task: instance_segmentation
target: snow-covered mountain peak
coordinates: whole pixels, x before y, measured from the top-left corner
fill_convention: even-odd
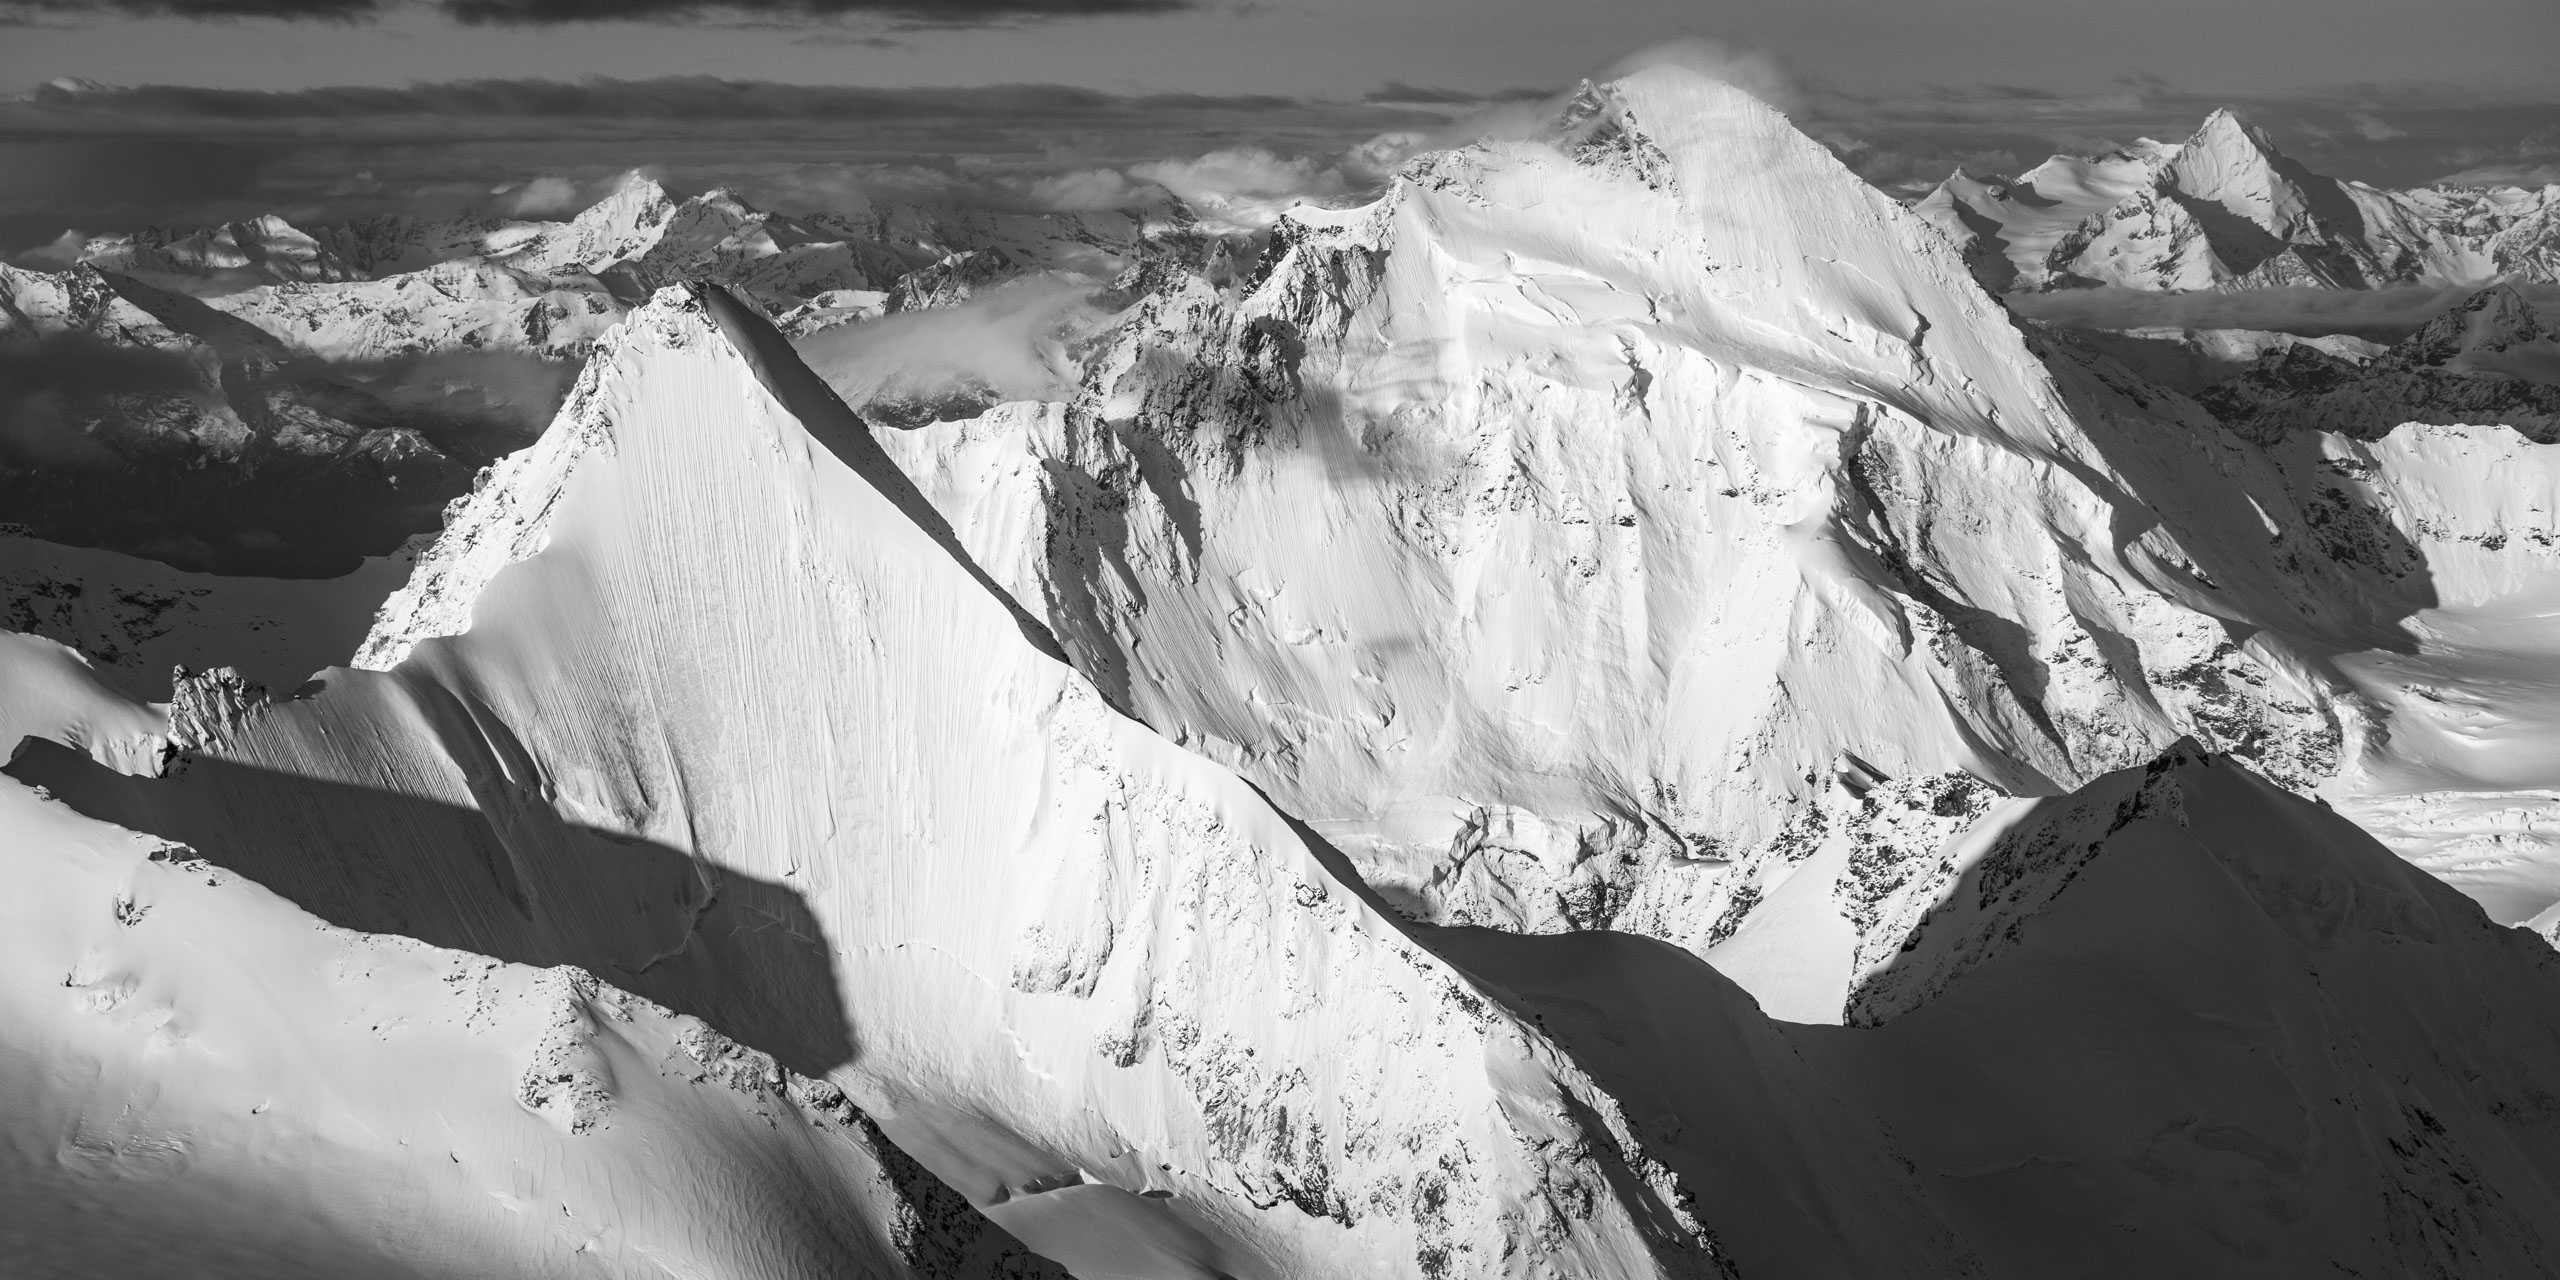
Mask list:
[[[2553,231],[2560,193],[2437,187],[2391,192],[2314,173],[2281,151],[2266,132],[2228,108],[2215,111],[2182,143],[2144,140],[2131,148],[2095,157],[2055,156],[2005,187],[1952,177],[1914,206],[1960,246],[1986,285],[1997,290],[2115,285],[2157,291],[2222,290],[2267,287],[2366,288],[2389,284],[2476,284],[2503,276],[2549,281],[2560,262]]]
[[[2223,107],[2213,110],[2182,145],[2182,149],[2197,149],[2229,155],[2251,153],[2272,157],[2280,154],[2269,136],[2234,108]]]
[[[248,824],[305,822],[310,847],[341,849],[358,889],[330,906],[495,953],[564,958],[619,977],[841,1087],[905,1150],[1031,1244],[1086,1275],[1536,1275],[1715,1275],[1710,1204],[1695,1208],[1613,1102],[1562,1050],[1416,942],[1244,781],[1117,714],[951,543],[948,528],[763,318],[723,291],[662,291],[621,326],[544,440],[495,470],[461,508],[368,648],[367,666],[226,730],[161,783],[131,785],[164,815],[200,802],[224,813],[221,854],[281,882],[295,837],[239,834]],[[305,781],[395,778],[402,793],[329,807]]]
[[[407,584],[386,599],[351,665],[380,671],[398,665],[422,639],[461,634],[469,628],[472,608],[497,572],[542,550],[563,488],[582,458],[598,449],[611,449],[615,409],[638,393],[643,374],[659,354],[725,342],[709,312],[713,287],[687,284],[664,287],[605,334],[550,428],[532,446],[503,458],[483,473],[472,493],[449,509],[443,531],[417,564]]]
[[[2475,293],[2428,321],[2400,344],[2400,348],[2429,363],[2442,363],[2465,353],[2500,353],[2521,345],[2560,339],[2560,329],[2544,317],[2523,291],[2504,281]]]
[[[2222,661],[2219,629],[2171,623],[2155,582],[2183,592],[2191,556],[2166,529],[2131,547],[2117,529],[2161,524],[2111,476],[2127,447],[2073,416],[2048,369],[1941,237],[1747,94],[1663,69],[1577,93],[1549,133],[1417,157],[1374,205],[1288,214],[1257,283],[1237,294],[1188,280],[1141,301],[1100,345],[1080,393],[1047,417],[1008,406],[968,426],[891,433],[887,443],[990,567],[1132,714],[1249,772],[1425,916],[1537,928],[1609,926],[1675,935],[1717,913],[1690,900],[1628,907],[1630,892],[1686,893],[1699,865],[1747,856],[1808,809],[1843,751],[1898,779],[1963,773],[2013,793],[2065,787],[2194,727],[2179,690],[2148,691],[2118,637],[2135,636],[2182,667]]]
[[[2330,234],[2319,222],[2324,214],[2352,219],[2352,211],[2334,181],[2312,175],[2281,153],[2266,134],[2227,108],[2216,110],[2176,153],[2158,179],[2159,190],[2194,209],[2211,205],[2283,242]],[[2216,230],[2210,211],[2205,213],[2208,234]]]
[[[1792,161],[1838,161],[1827,150],[1795,129],[1781,112],[1740,87],[1695,70],[1672,64],[1656,64],[1601,82],[1585,82],[1556,121],[1556,141],[1577,156],[1590,155],[1593,143],[1620,133],[1625,141],[1611,145],[1627,157],[1648,152],[1673,164],[1682,185],[1697,189],[1712,180],[1731,180],[1743,176],[1728,172],[1735,147],[1751,144],[1793,150]]]

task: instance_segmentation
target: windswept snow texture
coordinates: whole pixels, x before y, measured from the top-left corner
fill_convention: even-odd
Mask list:
[[[1182,742],[1233,765],[1341,847],[1380,891],[1420,918],[1535,930],[1615,926],[1709,949],[1754,909],[1762,871],[1804,849],[1836,776],[1967,777],[2008,795],[2053,795],[2194,734],[2302,787],[2335,773],[2359,715],[2324,655],[2386,642],[2410,607],[2404,539],[2362,506],[2120,370],[2121,390],[2065,361],[2063,381],[1921,219],[1867,187],[1774,111],[1731,89],[1664,70],[1585,90],[1542,137],[1423,156],[1372,206],[1284,218],[1259,276],[1226,288],[1189,274],[1160,278],[1096,341],[1079,394],[882,437],[973,554],[1037,614],[1112,701]]]
[[[1050,657],[929,525],[932,516],[774,332],[723,294],[676,294],[632,318],[544,441],[474,495],[364,650],[388,672],[333,671],[301,699],[238,710],[156,781],[133,782],[51,755],[59,793],[285,890],[323,918],[536,964],[575,963],[836,1082],[901,1147],[1033,1247],[1087,1275],[1495,1274],[1538,1266],[1581,1275],[1711,1274],[1717,1246],[1587,1076],[1377,913],[1245,783],[1112,713],[1087,682]]]
[[[2228,110],[2217,111],[2183,144],[2143,140],[2126,150],[2090,158],[2058,156],[2007,182],[1958,172],[1914,205],[1959,247],[1988,289],[2042,290],[2103,285],[2160,291],[2225,290],[2284,286],[2359,289],[2401,284],[2476,285],[2500,279],[2560,283],[2560,184],[2539,189],[2436,187],[2391,191],[2314,174],[2281,152],[2265,133]]]
[[[402,1277],[722,1275],[863,1277],[1056,1275],[915,1166],[833,1088],[576,968],[537,969],[399,938],[334,929],[184,847],[91,821],[15,782],[0,781],[0,860],[12,887],[0,914],[0,1006],[11,1028],[0,1058],[9,1140],[0,1150],[0,1248],[19,1277]],[[12,663],[13,693],[32,674]]]
[[[2486,1277],[2560,1269],[2560,964],[2560,927],[2559,470],[2538,429],[2439,414],[2486,380],[2538,378],[2547,322],[2494,289],[2387,351],[2241,335],[2090,337],[2013,320],[1960,247],[1743,93],[1666,65],[1577,89],[1530,135],[1416,157],[1373,204],[1284,216],[1254,256],[1177,218],[783,217],[634,181],[569,223],[232,229],[101,245],[71,274],[6,276],[11,339],[160,351],[193,371],[141,405],[166,438],[275,458],[291,398],[253,376],[308,360],[435,356],[546,290],[607,300],[552,345],[593,353],[540,438],[481,469],[432,540],[333,580],[215,577],[12,532],[0,557],[18,612],[0,620],[0,856],[20,893],[0,907],[0,1204],[0,1249],[38,1274],[1223,1278],[2221,1275]],[[2219,117],[2196,142],[2090,162],[2053,183],[2116,206],[2156,174],[2288,244],[2259,262],[2362,263],[2301,248],[2336,212],[2242,125]],[[2288,382],[2250,401],[2250,378],[2320,360],[2407,395],[2418,416],[2338,417]],[[903,367],[901,334],[1000,338],[943,366]],[[301,349],[242,318],[300,297],[322,321]],[[421,284],[459,311],[398,319]]]
[[[723,293],[671,290],[629,319],[543,442],[475,494],[364,647],[368,662],[278,702],[222,671],[181,682],[164,733],[38,640],[0,654],[13,690],[59,690],[10,772],[58,796],[0,795],[28,881],[64,895],[12,934],[31,1036],[4,1056],[17,1130],[127,1179],[74,1202],[112,1241],[82,1259],[195,1244],[202,1275],[243,1275],[264,1251],[395,1274],[479,1274],[538,1256],[621,1276],[680,1223],[691,1266],[766,1275],[1026,1274],[997,1228],[1083,1276],[1641,1276],[2134,1273],[2276,1260],[2299,1274],[2524,1274],[2552,1257],[2560,957],[2400,862],[2340,819],[2186,743],[2065,795],[2001,802],[1971,782],[1838,781],[1953,852],[1872,901],[1903,940],[1838,988],[1857,1028],[1774,1022],[1727,975],[1661,942],[1604,931],[1549,937],[1402,925],[1245,781],[1117,714],[958,553],[934,514],[766,324]],[[1834,899],[1766,950],[1816,952],[1863,906]],[[390,1176],[408,1177],[393,1228],[349,1216]],[[221,1051],[223,1067],[148,1091],[169,1055]],[[253,1192],[312,1211],[201,1220]],[[327,1157],[294,1161],[256,1126],[288,1125]],[[55,1198],[77,1183],[20,1162],[11,1175]],[[255,879],[340,929],[315,927],[232,876]],[[984,1215],[934,1198],[908,1157]],[[66,1078],[47,1054],[113,1065]]]

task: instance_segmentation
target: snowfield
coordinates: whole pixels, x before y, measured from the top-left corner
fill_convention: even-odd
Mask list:
[[[114,324],[193,352],[139,273],[266,272],[222,299],[238,316],[307,288],[354,300],[503,247],[507,275],[464,306],[582,273],[604,291],[588,361],[547,430],[484,469],[432,539],[332,579],[192,574],[137,556],[1,537],[0,713],[1,1013],[0,1250],[27,1274],[1227,1278],[2545,1274],[2560,1265],[2560,956],[2560,790],[2556,448],[2505,424],[2332,422],[2273,371],[2315,357],[2442,401],[2436,378],[2537,378],[2542,320],[2493,296],[2389,352],[2214,334],[2147,348],[2014,320],[1960,247],[1741,91],[1661,66],[1567,94],[1541,133],[1417,157],[1374,203],[1283,217],[1261,256],[1123,221],[794,220],[633,183],[569,224],[307,235],[280,224],[94,251],[80,295],[9,276],[26,333]],[[862,292],[955,305],[1021,263],[1090,253],[1083,293],[981,337],[1027,346],[887,381]],[[2113,208],[2154,168],[2315,223],[2223,147],[2188,143],[2056,173]],[[828,271],[797,303],[684,277],[788,260]],[[831,250],[950,236],[893,287]],[[339,336],[381,352],[420,332],[385,306]],[[858,416],[889,385],[912,415]]]

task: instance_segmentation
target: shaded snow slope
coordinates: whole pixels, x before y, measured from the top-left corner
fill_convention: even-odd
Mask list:
[[[1988,181],[1959,173],[1918,201],[1914,208],[1957,244],[1990,289],[2046,289],[2098,285],[2173,291],[2269,287],[2370,288],[2394,284],[2475,285],[2502,278],[2552,283],[2560,263],[2560,185],[2537,190],[2436,187],[2391,191],[2314,174],[2282,153],[2265,133],[2224,109],[2211,115],[2190,139],[2175,145],[2145,140],[2128,150],[2094,158],[2056,157],[2012,182]]]
[[[1859,1009],[1890,1021],[1872,1033],[1808,1027],[1790,1034],[1813,1075],[1867,1100],[1993,1274],[2533,1275],[2551,1268],[2557,1032],[2544,1012],[2560,979],[2560,960],[2528,935],[2487,926],[2473,905],[2397,860],[2344,820],[2223,762],[2188,751],[2002,819],[2000,835],[1948,880],[1901,960],[1859,993]]]
[[[355,653],[384,599],[405,581],[411,562],[402,555],[366,559],[356,571],[335,579],[276,579],[187,573],[135,557],[0,532],[0,629],[43,636],[82,651],[112,688],[141,700],[167,697],[172,668],[235,667],[265,686],[289,690],[321,668],[346,662]]]
[[[0,870],[12,888],[0,910],[0,1010],[11,1030],[1,1051],[0,1242],[15,1276],[149,1275],[214,1280],[282,1277],[697,1274],[854,1277],[1054,1275],[889,1145],[839,1091],[574,968],[539,969],[328,926],[179,846],[91,821],[13,781],[0,780]],[[0,652],[11,692],[24,693],[36,673]]]
[[[2470,424],[2465,395],[2433,396],[2428,388],[2487,385],[2486,377],[2454,373],[2460,351],[2407,342],[2344,378],[2367,396],[2321,380],[2286,393],[2275,371],[2321,367],[2302,349],[2269,358],[2251,378],[2211,388],[2202,396],[2260,442],[2246,444],[2200,423],[2192,430],[2220,461],[2184,472],[2185,520],[2219,521],[2215,540],[2231,557],[2209,566],[2233,623],[2267,623],[2245,575],[2276,586],[2323,562],[2356,570],[2329,582],[2338,602],[2359,601],[2363,622],[2344,627],[2345,615],[2296,631],[2299,654],[2325,674],[2342,730],[2338,772],[2318,788],[2397,850],[2479,900],[2494,919],[2560,932],[2560,846],[2553,835],[2560,776],[2539,745],[2560,721],[2543,667],[2553,647],[2560,576],[2560,453],[2533,425]],[[2178,409],[2177,397],[2143,384],[2075,338],[2055,335],[2049,350],[2074,393],[2100,404],[2120,397],[2158,415]],[[2465,305],[2428,329],[2457,330],[2481,308]],[[2178,475],[2162,470],[2158,492],[2171,492]],[[2246,391],[2248,414],[2234,414],[2234,393]]]

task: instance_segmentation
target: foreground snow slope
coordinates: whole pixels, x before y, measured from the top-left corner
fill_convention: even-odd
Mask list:
[[[2363,612],[2364,624],[2297,629],[2297,649],[2332,688],[2343,731],[2338,770],[2318,790],[2400,852],[2480,901],[2492,917],[2560,937],[2560,765],[2543,745],[2560,721],[2560,698],[2543,672],[2560,639],[2560,445],[2551,444],[2552,387],[2527,380],[2551,346],[2548,326],[2515,291],[2500,287],[2476,294],[2359,368],[2300,349],[2270,354],[2248,375],[2207,388],[2197,397],[2250,445],[2222,438],[2213,468],[2162,466],[2145,490],[2183,499],[2158,505],[2174,519],[2209,531],[2231,558],[2208,564],[2231,622],[2273,626],[2243,575],[2293,576],[2320,559],[2359,569],[2331,586]],[[2119,412],[2193,412],[2161,388],[2147,387],[2073,337],[2055,334],[2046,348],[2077,401]],[[2200,426],[2199,441],[2225,436]]]
[[[2312,543],[2277,565],[2267,522],[2299,540],[2337,504],[2195,411],[2068,388],[1921,219],[1869,188],[1776,112],[1730,88],[1666,67],[1583,90],[1540,137],[1423,156],[1369,207],[1292,213],[1248,288],[1169,273],[1095,346],[1078,396],[883,438],[989,571],[1052,622],[1061,644],[1113,700],[1175,738],[1233,764],[1343,847],[1375,885],[1419,916],[1532,929],[1615,925],[1699,946],[1738,886],[1721,868],[1791,847],[1837,775],[1968,776],[2015,795],[2052,794],[2198,733],[2303,786],[2333,773],[2346,732],[2322,651],[2369,646],[2404,609],[2391,582]]]
[[[729,1275],[869,1277],[1053,1275],[885,1142],[839,1092],[575,968],[535,969],[392,937],[334,929],[181,847],[89,820],[13,781],[0,780],[0,870],[12,888],[0,910],[0,1010],[11,1030],[0,1050],[0,1248],[14,1277],[145,1275],[192,1278]],[[8,661],[14,694],[35,673]]]
[[[1714,1240],[1580,1071],[1383,918],[1244,782],[1116,715],[948,545],[933,516],[771,329],[724,295],[671,293],[628,322],[539,446],[510,458],[457,514],[363,650],[368,671],[330,671],[303,697],[267,705],[218,678],[180,689],[193,728],[166,779],[130,781],[56,755],[49,783],[81,805],[190,844],[331,920],[530,963],[576,963],[838,1083],[897,1143],[1029,1244],[1089,1275],[1714,1274]]]
[[[671,292],[630,320],[545,440],[493,473],[380,620],[363,660],[278,703],[217,672],[182,682],[160,738],[53,646],[0,650],[0,690],[68,690],[0,729],[37,738],[11,769],[82,810],[181,841],[328,920],[527,965],[573,964],[732,1036],[842,1090],[883,1133],[1005,1229],[1084,1276],[1523,1275],[2534,1274],[2554,1258],[2560,958],[2397,861],[2342,820],[2187,745],[2064,794],[2002,801],[1849,769],[1832,786],[1919,825],[1886,863],[1848,850],[1845,893],[1777,894],[1742,984],[1660,941],[1598,931],[1554,938],[1395,925],[1339,862],[1239,779],[1119,716],[953,548],[949,531],[768,327],[722,294]],[[572,983],[604,1067],[541,1074],[527,1104],[570,1128],[569,1165],[616,1179],[659,1164],[592,1141],[685,1105],[686,1019]],[[809,1243],[757,1173],[691,1192],[685,1213],[559,1197],[610,1242],[650,1221],[717,1218],[741,1240]],[[1786,1026],[1759,1011],[1744,988],[1847,935],[1861,967],[1831,989],[1853,1027]],[[832,1275],[896,1229],[904,1201],[795,1177],[834,1211],[846,1254],[710,1270]],[[366,941],[425,961],[385,991],[422,1039],[452,952]],[[839,1138],[777,1112],[769,1137],[718,1148],[766,1172]],[[201,1233],[120,1190],[94,1201],[134,1241]],[[330,997],[309,996],[262,1036],[335,1046]],[[472,1153],[391,1129],[436,1179],[470,1177]],[[493,1052],[464,1039],[437,1085],[468,1093]],[[502,1233],[488,1245],[512,1259],[559,1259],[559,1242]],[[86,1052],[140,1074],[152,1050],[106,1043]],[[346,939],[249,915],[252,937]],[[410,1115],[412,1099],[362,1095],[345,1113]],[[166,1096],[114,1114],[148,1118],[198,1113]],[[338,1213],[335,1185],[271,1181]],[[1783,993],[1802,1000],[1826,977],[1797,962]],[[254,1022],[205,1004],[206,1035]]]
[[[2471,903],[2399,861],[2343,819],[2220,760],[2187,748],[2005,816],[1933,890],[1905,952],[1858,996],[1879,1028],[1786,1027],[1793,1079],[1872,1114],[1988,1275],[2541,1275],[2555,1266],[2554,1175],[2560,1172],[2560,1033],[2546,1012],[2560,987],[2560,958],[2527,934],[2488,926]],[[1492,969],[1453,944],[1449,954],[1519,993],[1639,1118],[1712,1115],[1725,1080],[1680,1072],[1727,1032],[1699,1015],[1703,970],[1675,952],[1605,935],[1566,935]]]
[[[187,573],[136,557],[0,532],[0,629],[43,636],[80,650],[109,685],[138,700],[167,698],[172,669],[231,666],[270,688],[291,689],[320,668],[345,661],[360,644],[381,601],[403,583],[411,565],[408,556],[371,557],[350,575],[321,579],[278,579]]]

